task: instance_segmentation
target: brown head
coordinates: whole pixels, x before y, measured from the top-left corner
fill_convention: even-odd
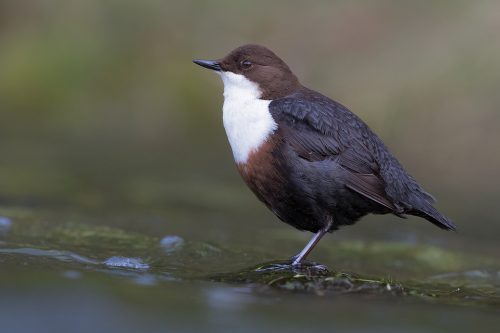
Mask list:
[[[235,49],[223,58],[218,60],[194,60],[195,64],[223,73],[230,73],[243,76],[257,85],[261,93],[260,99],[272,100],[284,97],[301,88],[301,86],[297,78],[292,72],[285,62],[270,50],[263,46],[251,44],[248,44]]]

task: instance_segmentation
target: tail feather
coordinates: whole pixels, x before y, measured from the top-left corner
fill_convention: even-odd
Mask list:
[[[442,229],[456,231],[457,227],[450,219],[443,215],[435,208],[428,202],[423,208],[413,209],[407,212],[408,214],[417,216],[422,217],[426,219],[438,227]]]

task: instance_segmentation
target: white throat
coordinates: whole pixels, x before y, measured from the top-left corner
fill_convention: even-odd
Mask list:
[[[250,153],[258,149],[276,129],[277,125],[270,113],[268,107],[271,101],[260,99],[262,93],[257,84],[249,80],[242,75],[229,72],[219,72],[223,80],[224,88],[223,123],[236,163],[246,163]]]

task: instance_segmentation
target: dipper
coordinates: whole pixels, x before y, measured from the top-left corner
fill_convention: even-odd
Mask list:
[[[215,71],[221,76],[224,86],[223,123],[239,172],[246,183],[255,194],[278,218],[300,230],[316,233],[303,250],[293,258],[293,265],[299,265],[324,235],[337,229],[341,226],[353,224],[368,213],[380,214],[411,215],[422,217],[442,229],[456,230],[454,223],[433,207],[435,199],[420,186],[413,177],[409,175],[380,139],[363,121],[341,104],[315,91],[302,86],[285,62],[267,48],[259,45],[245,45],[235,49],[220,60],[193,60],[196,64]]]

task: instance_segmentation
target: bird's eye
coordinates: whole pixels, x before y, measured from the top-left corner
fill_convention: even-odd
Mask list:
[[[251,67],[252,66],[252,62],[249,60],[243,60],[241,63],[241,67],[245,69],[247,69]]]

